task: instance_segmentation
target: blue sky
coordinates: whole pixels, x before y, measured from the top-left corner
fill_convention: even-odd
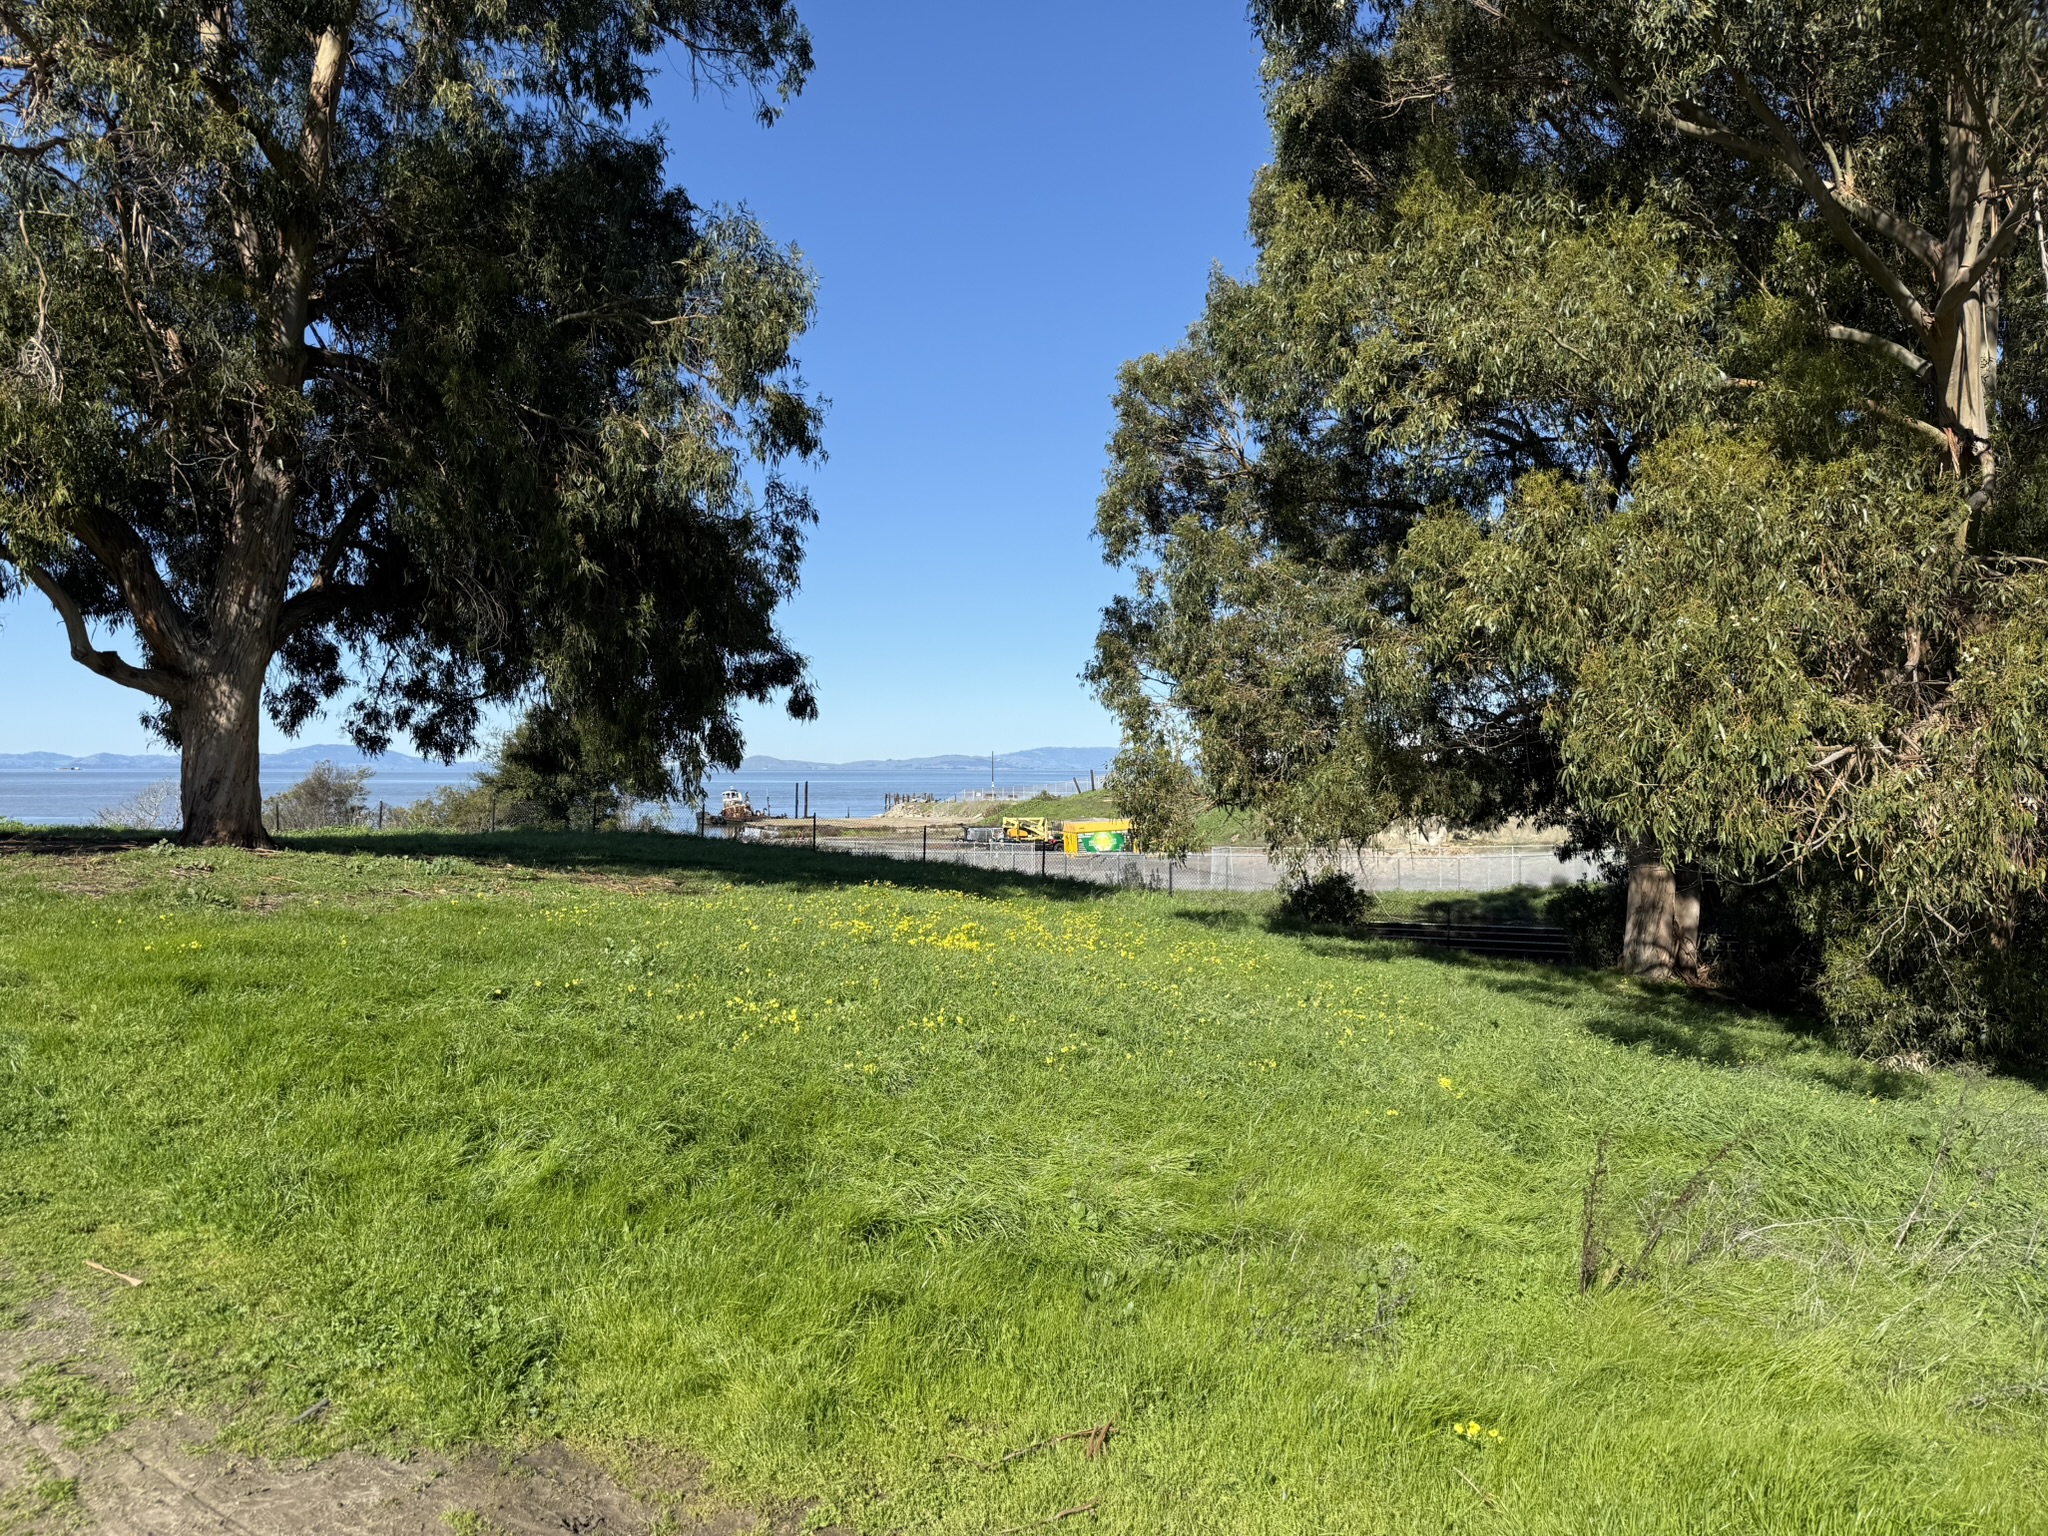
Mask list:
[[[801,726],[773,708],[747,712],[749,750],[819,760],[1113,743],[1116,729],[1078,681],[1101,605],[1119,584],[1091,537],[1116,368],[1126,358],[1174,344],[1198,312],[1211,267],[1247,268],[1246,195],[1267,151],[1255,49],[1241,0],[1118,0],[997,7],[919,0],[807,0],[819,65],[810,86],[772,129],[756,126],[743,100],[693,95],[681,70],[664,75],[652,115],[667,123],[673,177],[700,203],[747,203],[774,237],[798,244],[820,277],[820,317],[800,350],[809,383],[830,399],[826,464],[807,477],[821,515],[786,629],[813,662],[822,715]],[[0,607],[0,751],[144,751],[139,696],[88,675],[68,659],[55,618],[37,597]],[[315,722],[302,741],[340,734]]]

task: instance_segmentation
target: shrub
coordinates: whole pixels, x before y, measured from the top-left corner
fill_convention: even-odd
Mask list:
[[[361,825],[367,818],[367,787],[371,774],[370,768],[339,769],[334,763],[324,760],[317,763],[298,784],[265,802],[266,818],[274,831],[296,831]]]
[[[1569,934],[1575,963],[1589,967],[1614,968],[1619,962],[1625,917],[1625,889],[1618,881],[1576,884],[1554,891],[1545,906],[1548,918]]]
[[[1315,875],[1303,875],[1288,888],[1280,904],[1278,915],[1283,921],[1316,926],[1348,926],[1363,920],[1373,908],[1374,901],[1370,893],[1360,887],[1351,876],[1341,871],[1331,870]]]
[[[178,827],[181,820],[180,788],[177,780],[164,780],[145,786],[127,799],[112,806],[102,808],[95,813],[95,823],[103,827],[166,830]]]

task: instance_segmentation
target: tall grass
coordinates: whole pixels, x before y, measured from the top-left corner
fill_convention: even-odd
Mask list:
[[[0,1246],[11,1296],[86,1295],[148,1395],[209,1402],[239,1442],[276,1452],[562,1436],[598,1450],[646,1441],[699,1453],[736,1496],[816,1500],[808,1519],[874,1531],[987,1532],[1089,1504],[1093,1530],[1137,1532],[2009,1532],[2048,1529],[2048,1100],[2022,1083],[1889,1075],[1772,1021],[1609,979],[1270,932],[1247,907],[903,868],[892,886],[871,861],[643,838],[333,838],[277,858],[161,849],[0,864]],[[86,1258],[146,1279],[133,1291],[82,1267]],[[1603,1137],[1607,1172],[1598,1200],[1586,1188]]]

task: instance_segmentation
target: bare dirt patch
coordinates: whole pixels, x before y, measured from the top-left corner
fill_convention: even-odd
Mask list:
[[[621,1474],[558,1442],[510,1454],[481,1448],[456,1456],[421,1453],[393,1458],[356,1450],[306,1462],[275,1462],[236,1453],[218,1444],[216,1427],[198,1416],[129,1417],[117,1374],[93,1357],[87,1316],[60,1298],[38,1308],[21,1326],[0,1330],[0,1534],[24,1536],[92,1531],[117,1536],[573,1536],[792,1536],[802,1528],[801,1508],[767,1516],[723,1502],[710,1492],[697,1469],[674,1457],[639,1450],[620,1457]]]

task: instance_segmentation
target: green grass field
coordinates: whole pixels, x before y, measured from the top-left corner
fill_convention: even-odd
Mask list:
[[[1769,1019],[1596,975],[1422,956],[1336,937],[1270,932],[1252,908],[786,851],[625,836],[313,838],[272,857],[161,848],[0,859],[0,1284],[15,1308],[58,1290],[87,1301],[150,1403],[206,1404],[237,1443],[274,1454],[560,1437],[595,1450],[647,1442],[700,1454],[735,1498],[815,1501],[808,1519],[876,1532],[1000,1532],[1092,1504],[1052,1529],[1142,1533],[2048,1531],[2048,1097],[2022,1082],[1886,1073]],[[1113,1421],[1104,1455],[1077,1439],[1006,1454]],[[1589,1177],[1604,1139],[1606,1170],[1584,1239]],[[132,1290],[83,1267],[87,1259],[147,1279]]]

